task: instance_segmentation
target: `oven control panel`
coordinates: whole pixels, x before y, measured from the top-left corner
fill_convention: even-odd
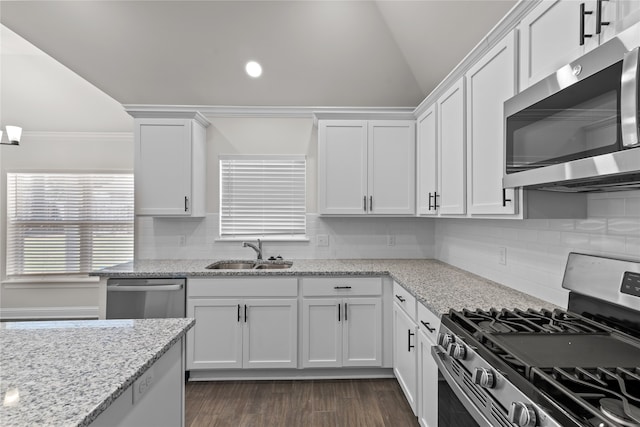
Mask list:
[[[620,291],[622,293],[640,297],[640,273],[630,272],[625,272],[623,276],[622,285]]]

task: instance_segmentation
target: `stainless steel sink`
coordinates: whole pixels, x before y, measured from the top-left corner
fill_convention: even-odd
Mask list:
[[[256,265],[256,263],[251,261],[217,261],[204,268],[209,269],[253,269]]]
[[[272,263],[262,263],[258,264],[253,268],[258,269],[284,269],[291,268],[291,267],[293,263],[285,261],[286,262]]]
[[[216,269],[245,270],[258,269],[262,270],[271,269],[286,269],[292,266],[293,262],[289,261],[276,261],[278,262],[260,261],[256,262],[252,261],[243,261],[245,260],[238,261],[232,260],[234,261],[221,260],[223,261],[217,261],[204,268],[209,269]]]

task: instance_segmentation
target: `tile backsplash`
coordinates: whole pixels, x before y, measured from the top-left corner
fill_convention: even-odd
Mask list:
[[[434,238],[434,223],[432,219],[422,218],[375,218],[371,217],[343,218],[323,217],[313,214],[307,214],[307,235],[310,240],[302,242],[264,241],[263,248],[265,257],[280,255],[288,259],[380,258],[433,258]],[[218,221],[218,214],[210,214],[203,218],[168,218],[136,217],[136,259],[190,259],[253,258],[256,254],[249,248],[243,248],[240,240],[226,241],[219,240]],[[328,246],[319,246],[318,236],[328,237]]]
[[[588,214],[586,219],[536,220],[503,220],[447,219],[437,220],[435,228],[435,258],[482,276],[563,306],[566,305],[567,294],[561,287],[564,269],[568,253],[572,251],[598,255],[640,259],[640,191],[588,194]],[[500,263],[501,248],[506,252],[505,264]]]

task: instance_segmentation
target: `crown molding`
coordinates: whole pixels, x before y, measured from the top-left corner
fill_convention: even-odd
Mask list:
[[[163,105],[129,104],[122,105],[126,112],[134,118],[154,118],[193,119],[205,127],[208,127],[211,123],[200,111],[202,107],[200,106]]]

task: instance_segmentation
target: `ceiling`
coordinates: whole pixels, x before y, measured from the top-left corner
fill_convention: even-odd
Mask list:
[[[417,105],[489,31],[516,2],[509,0],[317,1],[115,1],[13,1],[1,0],[0,5],[0,22],[118,102],[124,104],[166,104],[170,105],[412,107]],[[254,80],[242,71],[247,60],[258,60],[264,68],[263,76]]]

